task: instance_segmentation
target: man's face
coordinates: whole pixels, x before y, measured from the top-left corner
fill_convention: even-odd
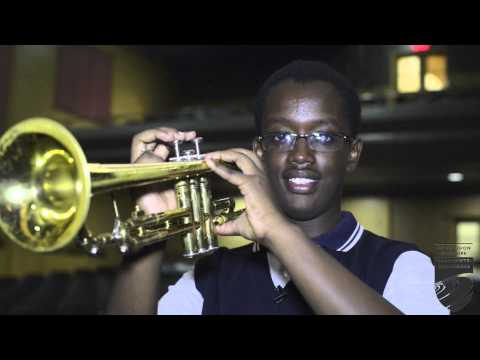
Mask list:
[[[263,159],[273,192],[278,204],[289,218],[298,221],[306,221],[311,220],[340,205],[345,173],[355,170],[361,151],[361,143],[350,144],[344,143],[340,149],[334,152],[320,152],[312,150],[305,139],[298,138],[293,150],[281,152],[274,149],[258,153]],[[262,125],[264,134],[275,132],[290,132],[303,135],[318,131],[351,135],[349,125],[344,113],[344,105],[337,91],[333,85],[320,81],[302,84],[291,81],[285,81],[273,88],[266,99]]]

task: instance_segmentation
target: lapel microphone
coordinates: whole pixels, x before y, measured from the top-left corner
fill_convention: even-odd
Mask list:
[[[278,304],[282,303],[285,299],[287,295],[287,293],[286,288],[281,288],[283,287],[279,286],[275,289],[275,293],[273,299],[274,303]]]

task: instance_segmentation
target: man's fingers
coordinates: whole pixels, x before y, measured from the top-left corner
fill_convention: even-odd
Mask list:
[[[246,214],[244,212],[241,216],[234,220],[228,222],[222,225],[215,227],[215,231],[218,235],[223,236],[241,236],[248,240],[252,240],[255,239],[255,234]]]
[[[215,160],[211,158],[206,158],[206,162],[212,171],[225,180],[233,185],[238,187],[242,185],[245,177],[242,173],[229,168],[219,163]]]
[[[156,143],[159,141],[166,143],[174,141],[174,132],[169,129],[153,129],[141,133],[137,135],[133,138],[131,150],[131,161],[134,162],[138,160],[146,151],[156,151]],[[164,159],[165,151],[162,153],[157,153],[157,157],[158,156]],[[166,149],[167,155],[168,157],[168,149]]]
[[[238,219],[236,220],[230,221],[222,225],[219,225],[215,227],[215,231],[217,235],[224,236],[241,236],[241,232],[239,227],[239,223]]]
[[[191,141],[197,137],[197,136],[195,131],[184,132],[180,131],[176,131],[173,133],[174,139],[174,140],[183,141]]]
[[[156,156],[153,152],[147,151],[140,155],[134,162],[134,163],[138,164],[142,164],[142,163],[146,164],[151,163],[157,163],[165,161],[163,159],[163,158]]]
[[[184,136],[184,141],[191,141],[195,139],[196,137],[197,139],[197,135],[195,131],[191,131],[187,132],[183,132]]]
[[[170,153],[170,151],[167,146],[159,144],[157,145],[155,145],[151,151],[154,155],[162,159],[162,161],[166,161]]]
[[[263,165],[261,159],[253,152],[249,150],[240,148],[236,148],[231,150],[241,153],[246,156],[257,166],[259,170],[263,169]]]
[[[135,136],[132,141],[131,158],[132,162],[137,160],[146,151],[152,151],[157,156],[161,158],[165,161],[169,154],[169,150],[165,144],[173,144],[175,140],[182,141],[190,141],[196,138],[196,131],[183,132],[170,128],[159,128],[145,131]]]
[[[223,161],[229,163],[233,163],[237,165],[237,166],[244,174],[249,175],[255,174],[258,170],[258,168],[254,162],[247,156],[239,152],[231,150],[222,151],[210,153],[205,156],[206,160],[210,159],[218,161]]]
[[[152,143],[157,141],[170,142],[174,140],[174,134],[179,131],[175,129],[165,128],[160,128],[156,129],[151,129],[140,133],[136,135],[133,139],[133,143]]]

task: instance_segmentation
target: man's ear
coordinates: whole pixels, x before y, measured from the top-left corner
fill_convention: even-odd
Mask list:
[[[352,144],[349,153],[347,163],[347,172],[349,173],[353,172],[357,168],[361,155],[363,148],[363,142],[359,139],[355,139]]]
[[[257,139],[256,138],[253,142],[253,152],[262,160],[263,160],[263,156],[264,152],[263,148],[259,140]]]

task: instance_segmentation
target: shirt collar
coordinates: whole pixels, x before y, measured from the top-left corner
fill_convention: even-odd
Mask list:
[[[312,239],[312,241],[318,245],[340,252],[348,252],[358,243],[362,236],[365,229],[360,225],[352,214],[348,212],[341,212],[341,220],[334,229],[327,233]],[[267,255],[271,278],[275,288],[279,287],[284,288],[290,280],[290,278],[276,257],[267,251]],[[253,250],[254,253],[262,250],[258,246],[254,245]]]
[[[341,212],[341,220],[334,229],[329,232],[312,239],[315,244],[341,252],[348,252],[355,246],[363,235],[364,229],[350,212]]]

